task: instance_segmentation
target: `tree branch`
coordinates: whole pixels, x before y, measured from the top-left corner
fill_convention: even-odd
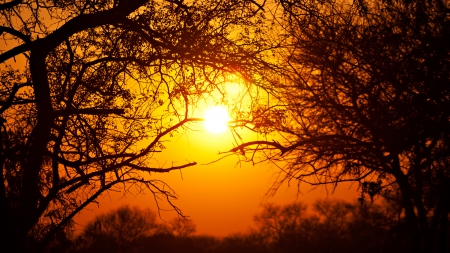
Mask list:
[[[0,103],[2,104],[2,107],[0,109],[0,114],[1,114],[9,108],[13,103],[15,95],[20,88],[30,85],[29,83],[25,83],[21,84],[14,84],[13,87],[10,92],[8,99],[4,102]]]
[[[15,47],[0,55],[0,63],[5,61],[21,53],[34,49],[45,55],[75,33],[91,28],[109,24],[118,24],[122,18],[128,15],[147,2],[147,0],[137,0],[131,1],[121,1],[119,5],[111,9],[91,14],[82,14],[72,19],[55,31],[44,38],[40,39]]]
[[[280,155],[284,155],[286,153],[290,152],[303,145],[309,144],[322,141],[338,140],[347,141],[360,144],[366,146],[370,145],[370,143],[367,143],[349,136],[341,135],[323,135],[325,136],[320,136],[296,142],[292,145],[286,147],[275,141],[255,141],[243,143],[232,149],[228,152],[235,152],[239,151],[244,152],[244,149],[250,146],[258,145],[262,145],[271,146],[281,151]]]
[[[171,168],[152,168],[140,166],[133,164],[126,165],[129,167],[142,171],[148,172],[165,173],[169,172],[173,170],[178,170],[189,167],[197,165],[197,162],[193,162],[182,165],[170,167]]]
[[[75,109],[59,110],[54,112],[55,116],[66,116],[76,114],[81,114],[98,115],[113,114],[122,115],[126,112],[125,111],[124,109],[104,109],[88,108],[85,108],[81,109]]]
[[[12,28],[3,26],[0,26],[0,35],[4,32],[8,33],[16,37],[21,39],[22,40],[27,43],[31,42],[31,41],[30,37]]]
[[[156,136],[156,138],[150,143],[142,154],[150,152],[151,149],[161,138],[169,133],[174,130],[189,122],[202,121],[204,121],[204,119],[200,118],[185,118],[185,119],[174,125],[175,126],[170,127]]]
[[[13,1],[1,4],[0,5],[0,11],[13,7],[23,2],[23,0],[13,0]]]
[[[83,203],[79,206],[72,212],[66,217],[49,232],[47,234],[40,245],[42,247],[44,247],[57,232],[68,222],[73,219],[73,217],[77,214],[98,197],[104,192],[108,190],[113,186],[118,183],[120,183],[120,181],[114,181],[105,186],[100,189]],[[42,210],[43,211],[46,209]]]

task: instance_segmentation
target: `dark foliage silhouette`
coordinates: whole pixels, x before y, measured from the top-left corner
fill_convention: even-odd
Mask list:
[[[446,252],[449,207],[450,149],[450,38],[449,2],[437,0],[425,1],[313,1],[282,0],[283,15],[280,19],[290,46],[284,52],[285,73],[282,77],[274,76],[272,84],[276,99],[241,123],[264,135],[266,139],[242,142],[230,151],[245,155],[242,159],[256,161],[260,158],[285,164],[278,184],[293,180],[315,186],[351,181],[359,183],[361,191],[361,201],[370,201],[378,195],[396,202],[402,207],[411,238],[411,250],[415,252]],[[254,155],[261,150],[262,157]]]
[[[265,206],[263,211],[254,217],[257,227],[253,233],[265,246],[268,252],[404,252],[409,245],[405,241],[405,233],[396,232],[405,225],[397,217],[398,213],[384,205],[363,205],[341,201],[319,200],[313,206],[313,210],[307,210],[307,206],[300,204],[294,204],[283,206],[270,204]]]
[[[73,253],[104,252],[120,253],[127,252],[206,252],[216,245],[217,240],[211,237],[194,236],[195,230],[195,224],[190,220],[179,218],[175,218],[169,221],[164,221],[157,217],[156,213],[149,209],[142,209],[137,207],[123,206],[107,213],[99,215],[86,225],[81,234],[74,239],[69,251]]]
[[[77,1],[22,0],[18,1],[1,1],[0,6],[0,114],[0,164],[2,168],[0,191],[0,238],[2,246],[18,252],[40,250],[35,247],[50,241],[80,210],[107,191],[132,189],[151,192],[156,200],[171,201],[177,196],[171,187],[154,177],[152,173],[164,173],[196,165],[192,160],[181,163],[157,163],[155,156],[164,150],[163,140],[185,130],[188,124],[202,119],[194,118],[191,110],[198,102],[224,83],[229,73],[251,79],[265,56],[261,54],[269,45],[261,40],[262,33],[256,31],[261,19],[261,6],[255,2],[244,0],[220,1],[188,1],[121,0]],[[219,102],[226,98],[224,94],[215,99]],[[164,168],[159,164],[172,164]]]
[[[192,235],[196,232],[196,227],[192,220],[187,219],[183,218],[179,217],[181,218],[175,218],[164,224],[163,230],[167,233],[177,237],[188,237]]]
[[[220,238],[192,234],[181,236],[172,233],[168,233],[166,227],[168,223],[154,218],[155,214],[150,211],[136,208],[124,207],[96,217],[72,243],[73,246],[68,253],[89,252],[153,252],[157,253],[200,252],[221,253],[230,252],[281,253],[290,252],[323,253],[395,252],[404,252],[408,250],[409,245],[405,223],[399,215],[399,210],[389,203],[365,205],[341,201],[319,200],[313,204],[311,208],[303,204],[279,205],[267,204],[260,213],[255,216],[255,227],[245,233],[235,234]],[[126,209],[126,218],[119,218]],[[136,225],[136,231],[131,230]]]
[[[161,230],[161,226],[157,221],[156,214],[152,211],[148,209],[141,209],[136,207],[123,206],[119,208],[98,216],[86,226],[82,233],[75,242],[74,246],[77,252],[116,252],[120,253],[129,252],[139,252],[138,242],[144,238],[151,236],[157,233]]]

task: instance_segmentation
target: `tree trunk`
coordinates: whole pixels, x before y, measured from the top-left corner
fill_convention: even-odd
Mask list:
[[[38,213],[40,193],[39,184],[39,174],[43,162],[44,152],[47,148],[50,136],[53,119],[53,112],[51,102],[50,93],[45,62],[46,54],[37,50],[31,52],[30,59],[30,71],[33,82],[37,113],[37,123],[33,130],[27,143],[23,156],[26,157],[23,161],[22,168],[22,184],[20,190],[20,201],[16,211],[11,214],[14,228],[12,234],[13,238],[11,247],[17,252],[24,252],[26,247],[27,238],[29,233],[38,220],[40,215]]]
[[[438,244],[439,252],[442,253],[447,253],[447,242],[448,232],[447,234],[448,226],[448,217],[450,208],[449,203],[450,199],[448,194],[450,193],[450,180],[446,177],[443,174],[443,180],[441,183],[441,191],[442,205],[441,207],[442,209],[440,217],[439,231]]]
[[[414,253],[431,253],[424,250],[424,242],[420,232],[418,220],[414,210],[415,210],[413,200],[413,193],[411,188],[406,177],[401,170],[399,163],[398,156],[396,156],[394,161],[392,165],[393,174],[400,189],[403,203],[403,207],[405,208],[405,221],[407,225],[411,242],[411,251]]]

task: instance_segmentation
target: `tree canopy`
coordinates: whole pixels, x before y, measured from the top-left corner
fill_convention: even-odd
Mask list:
[[[159,231],[161,226],[157,221],[157,217],[155,213],[149,209],[141,209],[137,207],[122,206],[117,209],[98,216],[85,227],[82,233],[74,242],[75,249],[80,252],[139,252],[134,246],[137,242],[145,237],[151,236],[155,234]]]
[[[292,252],[319,253],[331,252],[338,253],[350,253],[365,252],[369,253],[384,252],[405,252],[409,248],[404,223],[399,216],[395,206],[387,202],[369,205],[361,205],[355,200],[348,202],[327,200],[316,200],[312,206],[300,202],[286,205],[266,204],[259,213],[255,215],[255,225],[245,232],[228,235],[222,238],[187,233],[190,229],[185,230],[189,226],[184,226],[185,233],[180,233],[180,226],[168,228],[165,223],[154,219],[155,215],[151,210],[125,206],[98,216],[91,221],[78,236],[64,245],[54,245],[54,252],[78,253],[99,252],[182,252],[196,252],[223,253],[227,252],[286,253]],[[181,221],[176,218],[170,224]],[[190,226],[194,225],[193,221],[189,221]]]
[[[450,46],[449,2],[440,0],[418,1],[362,0],[353,2],[328,0],[282,0],[271,5],[276,19],[268,21],[262,1],[242,0],[220,1],[139,0],[61,1],[12,0],[0,3],[0,114],[0,163],[2,167],[0,190],[0,237],[4,246],[19,251],[34,250],[31,245],[44,244],[70,221],[77,213],[103,193],[115,189],[148,189],[157,201],[162,199],[170,203],[177,196],[168,184],[152,177],[152,173],[162,173],[194,166],[196,162],[175,163],[168,167],[160,167],[154,163],[155,154],[164,151],[163,141],[200,119],[193,114],[197,103],[217,91],[216,103],[224,103],[228,98],[223,86],[233,74],[263,90],[268,95],[261,100],[260,93],[250,97],[250,106],[236,106],[232,123],[236,144],[231,150],[247,161],[265,161],[280,162],[283,175],[278,183],[294,180],[316,186],[350,181],[359,184],[362,203],[379,195],[400,205],[411,235],[412,250],[423,252],[446,251],[450,188],[450,134]],[[258,133],[258,139],[248,140],[236,131],[243,128]]]
[[[413,249],[420,252],[432,252],[438,246],[445,251],[447,237],[446,232],[449,204],[450,120],[450,26],[448,1],[353,1],[309,1],[283,0],[280,23],[283,28],[288,46],[280,55],[283,59],[283,73],[274,74],[271,83],[275,99],[251,119],[242,123],[261,134],[269,133],[263,139],[242,141],[230,151],[251,155],[243,156],[244,160],[256,160],[255,152],[263,152],[262,160],[282,161],[284,174],[279,183],[294,180],[316,186],[328,184],[335,185],[346,181],[358,183],[362,193],[360,201],[380,196],[400,203],[404,208],[404,215],[410,227]]]
[[[159,200],[170,201],[177,197],[171,187],[164,182],[152,177],[152,173],[163,173],[196,165],[195,161],[175,163],[168,167],[160,167],[151,157],[164,150],[163,140],[185,129],[189,123],[202,120],[194,117],[193,108],[214,90],[223,91],[216,101],[225,99],[222,85],[231,73],[251,80],[271,45],[262,40],[262,33],[257,30],[262,18],[262,6],[255,2],[246,0],[218,1],[155,1],[151,0],[49,1],[21,0],[0,3],[0,32],[1,36],[0,67],[0,109],[1,115],[0,162],[2,169],[0,189],[0,236],[3,247],[23,252],[31,240],[44,243],[69,222],[77,213],[103,193],[113,189],[125,190],[133,186],[140,190],[147,189]]]

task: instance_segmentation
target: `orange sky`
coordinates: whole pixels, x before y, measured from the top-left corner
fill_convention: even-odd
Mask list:
[[[265,198],[266,193],[270,187],[277,169],[267,164],[261,164],[254,166],[249,163],[237,165],[237,157],[231,156],[210,165],[202,165],[220,158],[217,152],[229,150],[232,146],[232,140],[229,132],[218,135],[211,134],[205,131],[201,122],[193,127],[198,131],[172,138],[165,144],[167,148],[157,160],[158,164],[169,166],[173,160],[179,164],[195,161],[199,165],[182,170],[182,176],[177,170],[167,174],[153,175],[164,180],[179,194],[179,200],[174,203],[196,224],[198,234],[207,234],[217,236],[225,236],[232,233],[245,232],[253,223],[253,216],[261,210],[261,205],[267,202],[285,204],[299,201],[310,203],[319,198],[325,198],[328,194],[332,198],[353,200],[357,198],[355,185],[349,190],[350,184],[340,185],[333,195],[322,188],[309,192],[306,185],[301,189],[303,193],[297,196],[297,189],[296,185],[282,187],[274,197]],[[98,200],[99,204],[92,203],[75,218],[77,225],[75,234],[79,233],[83,226],[97,215],[125,204],[136,205],[156,211],[157,210],[152,194],[142,195],[134,195],[128,194],[124,197],[122,193],[110,193],[102,195]],[[162,218],[168,221],[177,215],[173,212],[161,212]],[[228,89],[230,97],[239,98],[239,92]],[[20,55],[15,64],[23,63]],[[197,105],[197,109],[201,109],[203,105]],[[230,100],[231,104],[237,102],[235,100]],[[240,89],[235,87],[231,89]]]
[[[175,203],[196,225],[198,234],[207,234],[217,236],[225,236],[233,233],[244,232],[253,224],[253,216],[261,210],[261,204],[268,202],[284,204],[300,201],[310,203],[319,198],[324,198],[328,195],[333,198],[354,200],[358,197],[355,193],[356,185],[349,190],[349,185],[341,185],[333,195],[322,187],[311,192],[304,186],[301,194],[297,196],[297,189],[296,185],[282,187],[274,197],[264,197],[270,186],[277,169],[267,164],[261,164],[254,166],[249,163],[237,165],[237,157],[231,156],[209,165],[202,165],[219,158],[218,151],[228,150],[231,146],[230,134],[225,132],[217,136],[201,130],[192,134],[172,138],[170,143],[166,143],[167,148],[156,161],[162,166],[166,161],[166,166],[170,165],[172,161],[181,163],[196,161],[199,165],[166,174],[154,175],[158,178],[164,180],[179,193],[179,198]],[[96,215],[124,204],[137,205],[150,208],[156,212],[156,206],[151,194],[133,196],[129,194],[124,198],[120,192],[102,196],[99,200],[99,205],[93,203],[76,218],[78,230]],[[167,221],[175,217],[175,212],[161,212],[161,217]],[[196,128],[201,129],[201,125]]]

